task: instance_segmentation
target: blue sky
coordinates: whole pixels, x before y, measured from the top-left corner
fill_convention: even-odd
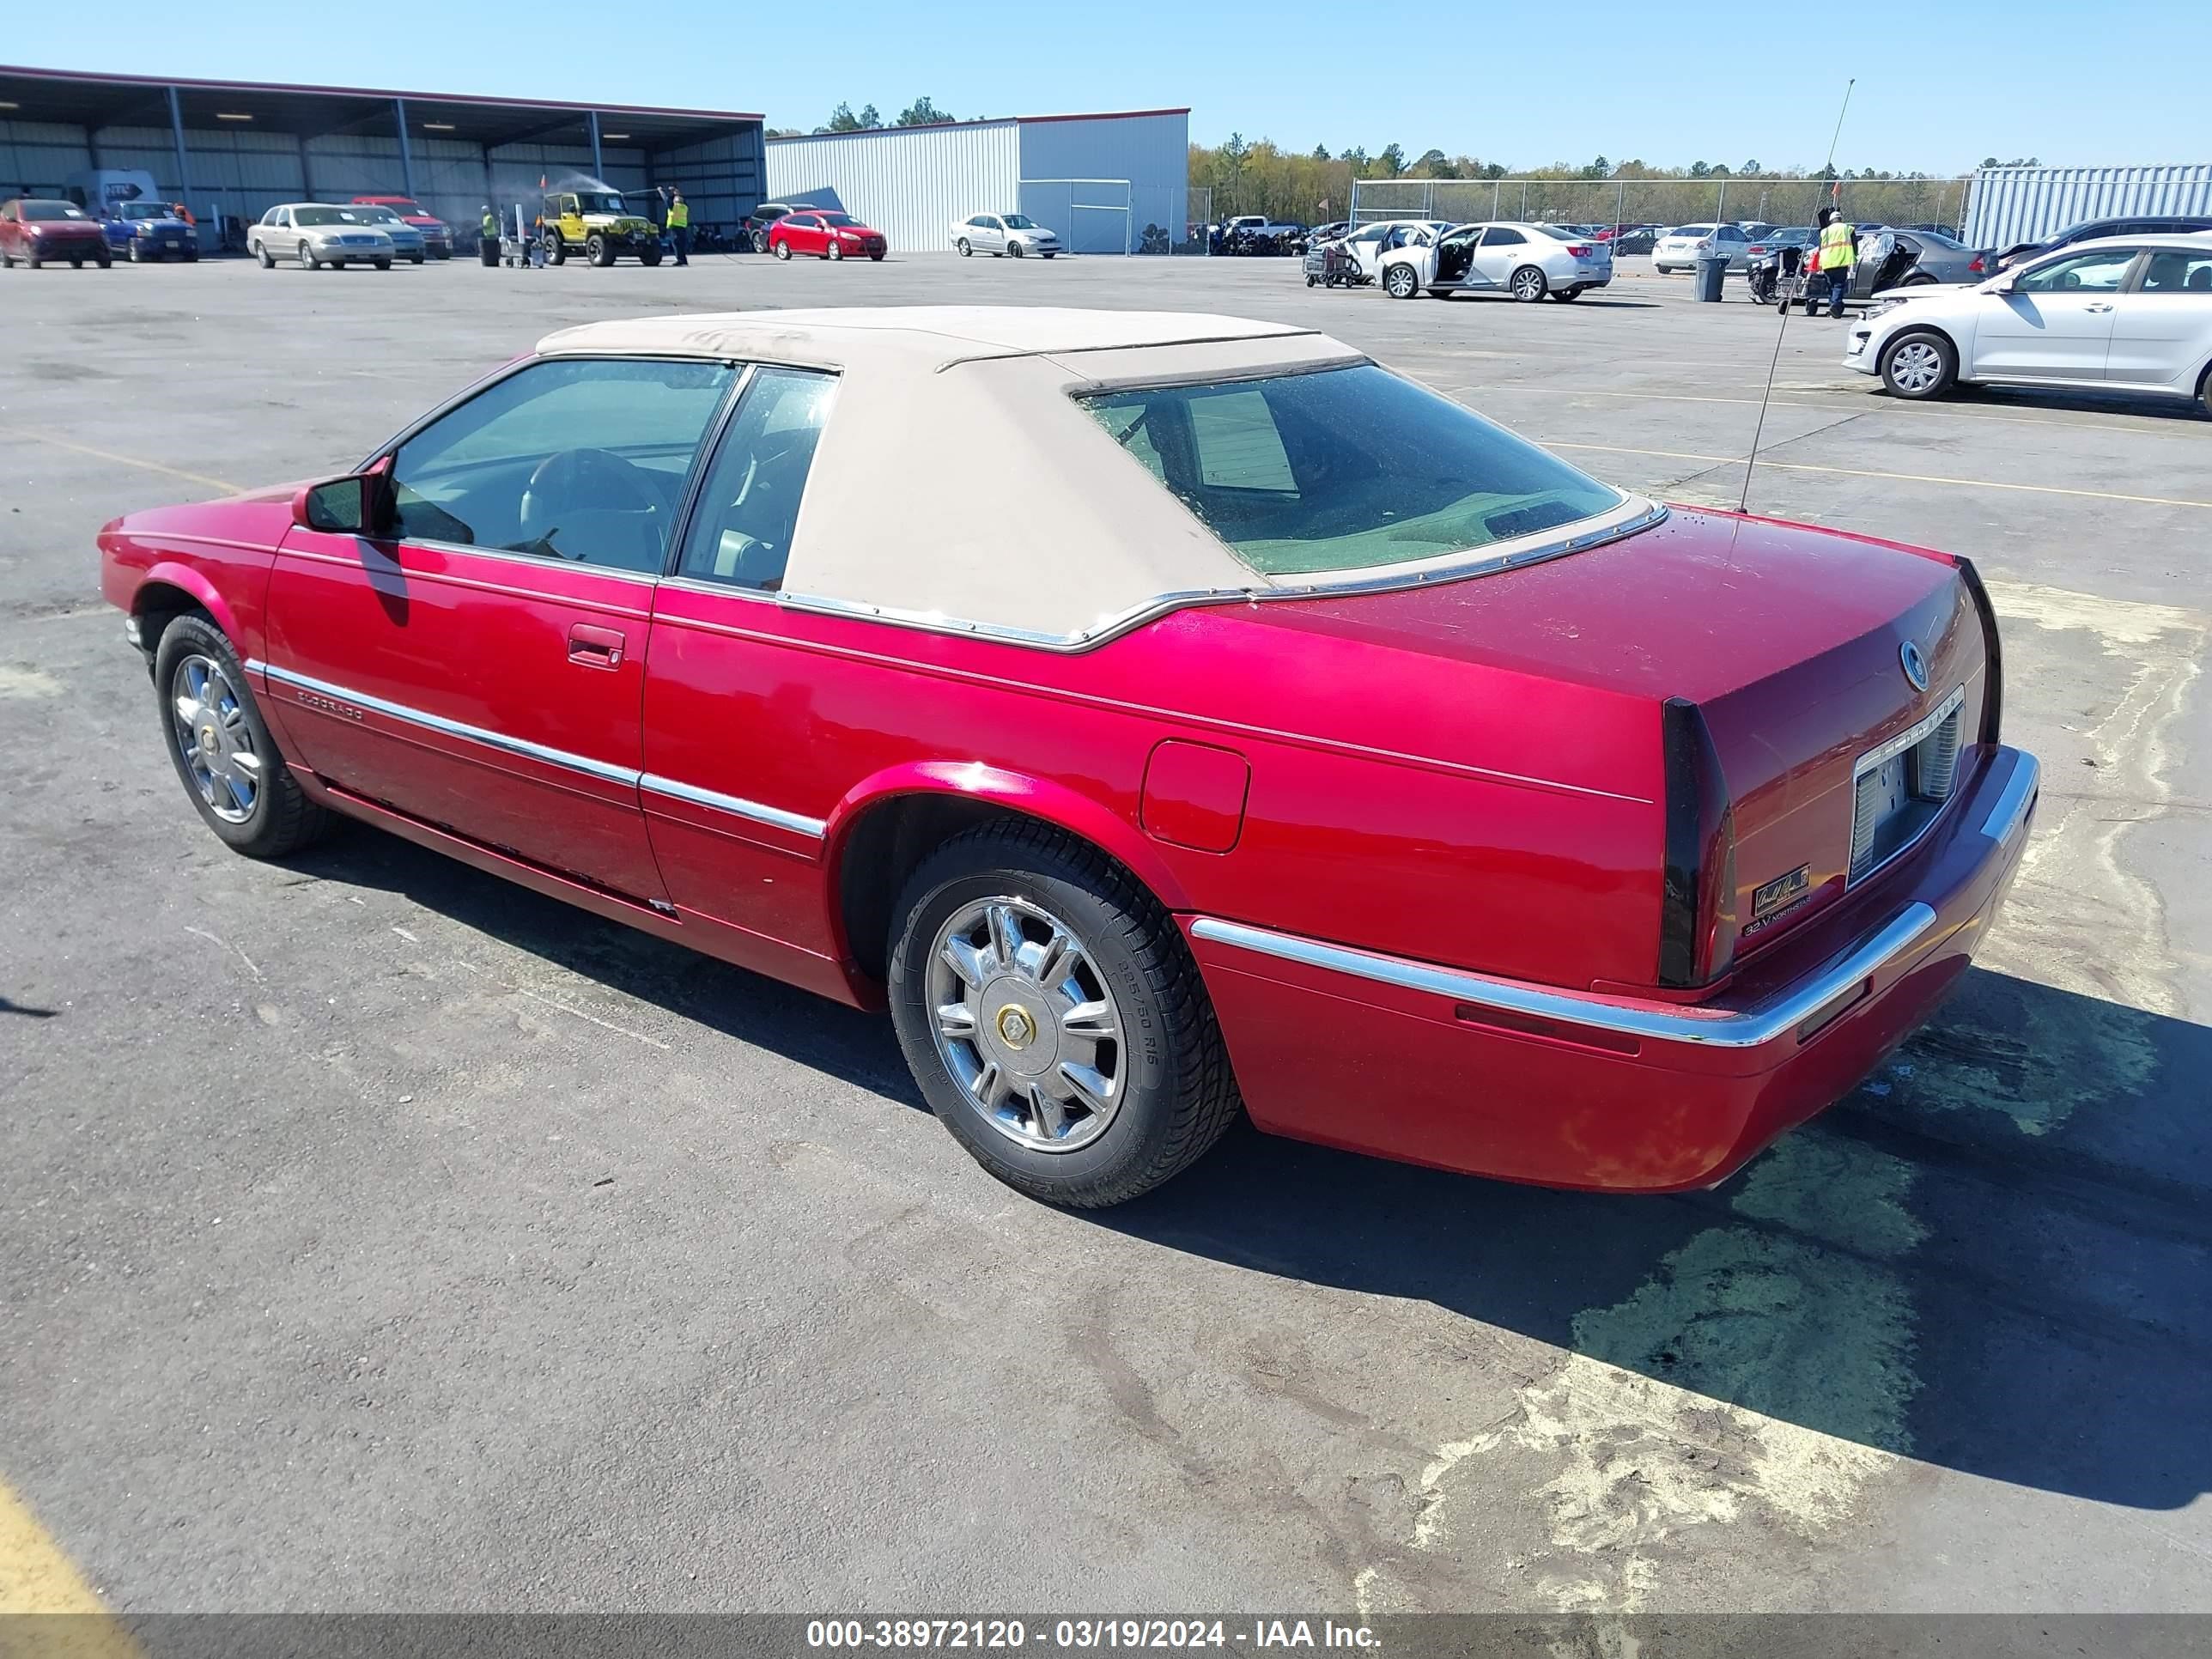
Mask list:
[[[1847,76],[1859,77],[1837,159],[1850,166],[1959,172],[1991,154],[2080,164],[2212,161],[2212,130],[2201,88],[2184,87],[2184,66],[2212,63],[2212,7],[2202,0],[2090,4],[2050,0],[1886,6],[1620,3],[1392,7],[1291,0],[1127,0],[1073,5],[1046,0],[842,0],[805,4],[674,0],[636,9],[551,0],[532,5],[388,0],[358,8],[307,8],[289,0],[106,0],[96,22],[64,5],[22,6],[0,40],[5,61],[44,66],[761,110],[774,125],[811,128],[842,98],[892,113],[921,93],[960,117],[1189,105],[1194,140],[1269,137],[1285,148],[1431,147],[1519,166],[1634,157],[1656,165],[1820,164]]]

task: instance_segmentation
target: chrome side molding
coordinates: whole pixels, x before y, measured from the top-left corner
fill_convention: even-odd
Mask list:
[[[1474,1005],[1545,1018],[1633,1038],[1731,1048],[1758,1048],[1790,1034],[1856,992],[1870,976],[1910,950],[1937,921],[1933,908],[1916,901],[1871,936],[1780,994],[1747,1010],[1700,1010],[1686,1005],[1678,1012],[1619,1004],[1582,994],[1546,989],[1327,944],[1213,918],[1201,918],[1192,925],[1194,937],[1263,955]]]
[[[824,821],[550,747],[439,715],[258,660],[248,660],[244,666],[280,685],[428,730],[582,774],[605,781],[630,787],[818,840],[827,832]]]

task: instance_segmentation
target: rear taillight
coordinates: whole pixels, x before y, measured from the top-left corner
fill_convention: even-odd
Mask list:
[[[1593,250],[1586,244],[1569,244],[1566,250],[1571,257],[1578,258],[1588,257]]]
[[[1657,981],[1663,986],[1685,988],[1708,984],[1731,967],[1739,931],[1735,912],[1734,825],[1717,751],[1701,710],[1692,702],[1671,697],[1662,708],[1662,758],[1666,787],[1663,869]]]
[[[1985,269],[1985,264],[1983,256],[1977,254],[1970,262],[1968,269],[1972,274],[1983,274]]]

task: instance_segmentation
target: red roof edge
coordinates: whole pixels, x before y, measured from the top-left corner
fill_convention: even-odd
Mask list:
[[[1026,124],[1096,120],[1126,119],[1176,115],[1188,116],[1191,112],[1189,106],[1082,113],[1022,116],[1015,118]]]
[[[435,104],[476,105],[690,118],[710,121],[764,121],[762,113],[474,94],[448,94],[386,88],[204,79],[181,76],[115,74],[0,64],[0,75],[84,83],[112,83],[205,91],[297,94],[343,98],[398,98]]]

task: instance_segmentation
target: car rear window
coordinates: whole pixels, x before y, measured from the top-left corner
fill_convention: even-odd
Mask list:
[[[1457,404],[1371,364],[1243,381],[1117,391],[1079,399],[1110,434],[1252,569],[1271,576],[1357,570],[1437,558],[1593,518],[1621,504],[1624,496]]]
[[[1716,228],[1711,224],[1681,226],[1669,234],[1675,237],[1703,238],[1713,234]]]

